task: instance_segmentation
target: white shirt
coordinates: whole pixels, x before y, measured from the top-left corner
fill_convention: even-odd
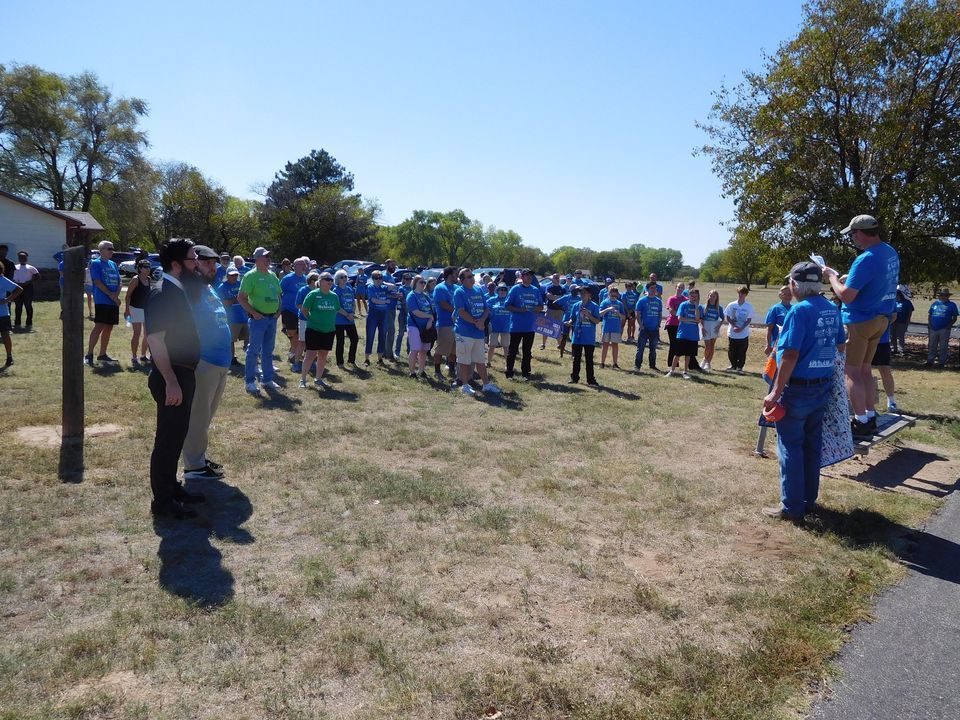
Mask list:
[[[730,324],[728,327],[728,337],[732,339],[743,339],[750,337],[750,330],[749,323],[754,316],[754,310],[752,306],[749,302],[740,303],[736,301],[727,304],[724,315]],[[744,329],[741,331],[734,330],[734,325],[740,326],[745,325]]]
[[[39,275],[39,271],[34,266],[27,264],[19,264],[15,266],[13,277],[13,281],[19,284],[26,283],[32,281],[35,276]]]

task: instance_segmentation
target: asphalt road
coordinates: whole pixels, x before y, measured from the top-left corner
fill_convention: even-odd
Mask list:
[[[882,595],[876,608],[874,622],[858,626],[837,660],[842,675],[833,683],[833,696],[815,705],[809,720],[957,720],[960,716],[960,499],[955,492],[940,513],[916,537],[916,548],[905,561],[910,570],[904,582]]]

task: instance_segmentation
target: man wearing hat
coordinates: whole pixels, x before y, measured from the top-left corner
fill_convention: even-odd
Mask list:
[[[823,274],[820,266],[811,262],[802,262],[794,265],[787,277],[793,296],[797,301],[786,314],[777,344],[778,371],[771,391],[764,399],[764,409],[771,412],[779,403],[784,409],[784,415],[776,421],[781,490],[780,505],[762,511],[768,516],[800,522],[805,514],[815,508],[819,487],[823,416],[831,394],[837,346],[845,342],[846,338],[837,308],[820,294]]]
[[[853,434],[857,439],[870,438],[876,429],[874,401],[871,378],[871,362],[880,339],[894,317],[896,306],[896,290],[899,280],[900,259],[895,249],[881,240],[879,223],[873,216],[858,215],[842,230],[862,251],[854,261],[844,282],[833,268],[824,268],[824,276],[842,302],[841,317],[847,328],[846,367],[847,386],[855,417],[852,423]]]
[[[958,306],[950,300],[951,292],[946,288],[941,288],[938,293],[938,299],[931,304],[928,314],[928,355],[925,367],[932,367],[936,358],[938,359],[939,367],[944,368],[947,362],[950,335],[952,326],[956,323],[958,315]]]
[[[279,387],[274,381],[273,353],[275,344],[281,290],[279,281],[274,273],[269,270],[270,251],[262,247],[257,247],[254,252],[255,267],[243,276],[237,299],[248,315],[249,341],[246,354],[245,371],[246,391],[256,396],[261,391],[257,385],[257,363],[259,358],[262,373],[263,389],[275,390]]]
[[[91,281],[93,288],[94,310],[94,326],[89,336],[87,352],[83,362],[93,367],[94,361],[93,351],[99,339],[100,353],[96,359],[102,363],[114,364],[118,362],[107,354],[107,350],[113,327],[119,324],[119,312],[121,281],[118,267],[112,259],[114,248],[110,241],[101,241],[98,245],[99,257],[90,261],[89,266]]]
[[[225,252],[220,254],[219,259],[219,264],[216,269],[216,273],[213,286],[215,288],[225,281],[227,273],[231,266],[231,256]]]
[[[231,364],[235,366],[242,365],[236,357],[235,344],[238,340],[242,342],[242,347],[245,351],[249,337],[248,316],[239,302],[238,297],[240,289],[240,271],[232,265],[227,269],[224,281],[217,286],[217,293],[226,308],[232,337],[231,350],[232,359]]]

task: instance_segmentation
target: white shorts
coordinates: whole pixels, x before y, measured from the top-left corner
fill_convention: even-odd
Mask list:
[[[429,350],[429,345],[422,342],[420,334],[420,329],[416,326],[408,325],[406,327],[409,346],[411,355],[418,352]]]
[[[144,309],[131,306],[129,315],[131,323],[144,323]]]
[[[307,320],[303,319],[298,319],[298,340],[301,342],[305,342],[306,338]]]
[[[491,332],[489,336],[489,345],[494,348],[509,347],[510,341],[510,332]]]
[[[483,338],[471,338],[455,335],[457,363],[468,365],[476,363],[485,364],[486,360],[485,346]]]
[[[619,344],[621,340],[621,332],[612,333],[614,332],[610,332],[608,333],[602,333],[601,338],[601,343],[606,343]]]
[[[703,324],[703,340],[708,340],[715,339],[719,336],[719,331],[722,321],[705,321]]]

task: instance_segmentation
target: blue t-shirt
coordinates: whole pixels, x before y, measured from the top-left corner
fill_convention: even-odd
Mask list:
[[[865,322],[879,315],[888,315],[894,312],[896,304],[896,290],[899,279],[900,260],[896,250],[888,244],[882,242],[861,253],[852,263],[846,282],[846,287],[857,289],[858,295],[851,303],[842,304],[842,319],[845,324]]]
[[[200,341],[200,358],[210,364],[219,367],[230,367],[232,359],[232,337],[227,312],[220,298],[212,288],[208,288],[206,292],[201,293],[193,307],[193,312],[197,331]]]
[[[295,304],[297,307],[297,312],[298,320],[306,320],[307,318],[303,314],[302,310],[300,309],[306,296],[313,289],[309,285],[305,285],[298,290],[296,299],[295,300]]]
[[[542,292],[539,287],[532,285],[528,287],[521,284],[512,287],[509,291],[506,304],[515,308],[524,308],[523,312],[512,312],[510,333],[529,332],[534,332],[536,317],[535,308],[544,304]]]
[[[382,283],[378,285],[371,280],[366,286],[366,290],[369,306],[371,310],[375,309],[381,312],[387,311],[392,306],[388,297],[388,288]]]
[[[64,287],[65,281],[63,274],[64,267],[64,263],[63,259],[58,261],[59,281],[59,285],[62,291]]]
[[[98,279],[111,291],[116,292],[121,287],[121,278],[116,264],[111,260],[106,260],[102,258],[98,258],[90,261],[90,272],[91,282],[93,286],[94,304],[116,305],[113,299],[109,296],[102,292],[100,288],[95,284]]]
[[[281,295],[280,310],[288,312],[297,312],[296,299],[299,289],[307,284],[306,275],[298,275],[295,272],[284,275],[280,280]]]
[[[333,287],[333,292],[338,296],[340,304],[340,309],[350,314],[354,314],[354,304],[355,294],[354,289],[347,284],[342,287],[338,286]],[[336,316],[335,325],[340,326],[349,326],[355,323],[338,312]]]
[[[836,345],[845,342],[846,338],[837,309],[834,304],[819,295],[814,295],[792,305],[784,320],[777,347],[777,360],[778,366],[782,365],[783,352],[787,349],[797,350],[800,354],[791,377],[803,379],[818,379],[833,376],[836,351]]]
[[[498,296],[487,298],[486,305],[490,312],[490,331],[494,333],[509,333],[512,313],[506,309],[506,295],[502,299]]]
[[[909,324],[911,316],[915,309],[915,307],[909,299],[905,298],[901,300],[896,301],[896,308],[897,316],[895,322],[899,324]]]
[[[218,287],[226,278],[226,273],[229,268],[225,268],[222,264],[217,267],[215,275],[214,283],[214,287]]]
[[[623,304],[626,310],[635,310],[637,301],[640,299],[640,293],[635,290],[626,290],[621,296]]]
[[[773,325],[771,340],[771,344],[775,347],[783,321],[790,306],[781,302],[773,306],[769,309],[765,319],[766,325]]]
[[[406,321],[408,326],[414,326],[420,329],[424,329],[428,320],[425,318],[413,316],[412,311],[416,311],[433,314],[432,304],[429,296],[424,292],[420,292],[410,291],[406,297],[406,302],[407,316]]]
[[[572,329],[572,333],[573,344],[580,345],[595,345],[596,341],[596,324],[600,322],[599,313],[599,307],[596,302],[589,301],[585,304],[579,300],[570,307],[570,316],[573,324]],[[581,309],[586,308],[593,317],[593,322],[585,321],[581,316]]]
[[[353,285],[355,293],[355,298],[360,299],[366,299],[366,287],[368,279],[365,275],[359,274],[354,280]]]
[[[624,304],[618,300],[605,299],[599,306],[600,311],[604,310],[609,307],[615,307],[617,312],[611,312],[607,313],[602,316],[602,333],[612,333],[617,334],[622,331],[622,322],[620,317],[617,313],[624,314]]]
[[[703,314],[703,320],[709,322],[715,322],[724,318],[725,309],[718,301],[718,304],[701,306]]]
[[[641,320],[644,328],[648,330],[654,330],[659,328],[662,318],[662,300],[658,297],[652,297],[645,295],[638,300],[637,305],[637,315]]]
[[[11,280],[0,274],[0,298],[7,298],[11,293],[17,289],[18,285]],[[9,303],[2,303],[0,306],[0,317],[10,317],[10,307]]]
[[[487,310],[485,300],[481,291],[475,286],[468,290],[465,286],[460,285],[454,292],[454,299],[455,317],[454,328],[456,334],[467,338],[482,339],[484,335],[484,330],[462,318],[459,311],[466,310],[472,318],[479,320]]]
[[[452,311],[447,311],[441,306],[441,302],[446,302],[453,306],[454,293],[457,287],[457,284],[449,284],[445,282],[440,282],[435,287],[433,293],[433,300],[436,307],[437,321],[437,327],[453,327],[454,323]]]
[[[571,293],[559,298],[556,302],[563,310],[562,322],[567,323],[571,318],[570,312],[573,306],[580,301],[579,294],[575,295]]]
[[[940,330],[950,326],[953,321],[958,317],[958,307],[954,302],[950,301],[944,302],[939,299],[932,303],[928,313],[929,317],[929,326],[932,331]]]
[[[247,313],[238,301],[226,308],[228,320],[230,324],[246,323],[248,319]],[[216,291],[219,297],[224,300],[232,299],[236,300],[241,288],[241,284],[239,281],[232,284],[226,282],[222,283],[217,287]]]
[[[702,314],[702,307],[688,300],[680,304],[677,310],[677,317],[681,320],[677,328],[676,339],[699,341],[700,337],[700,326],[698,322],[684,322],[683,319],[697,320],[698,311]]]

